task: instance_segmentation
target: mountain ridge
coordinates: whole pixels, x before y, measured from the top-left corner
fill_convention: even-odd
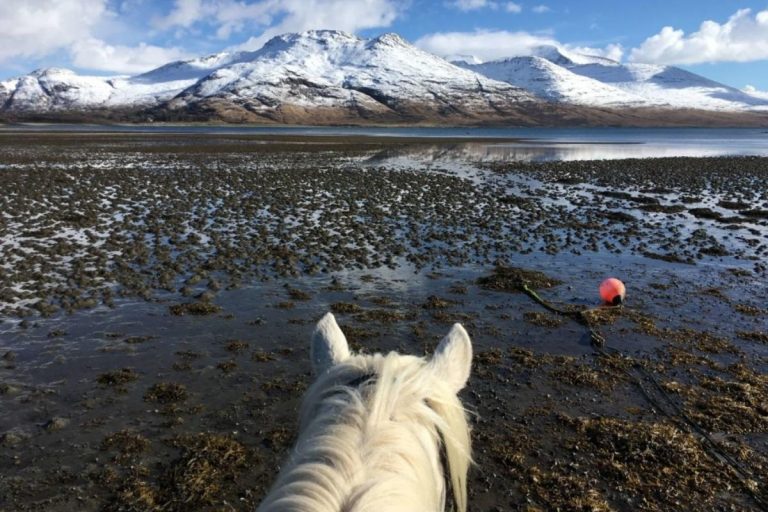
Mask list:
[[[551,46],[544,46],[533,49],[533,57],[515,57],[476,64],[456,63],[462,67],[525,88],[549,100],[596,107],[607,106],[622,108],[634,108],[643,107],[732,112],[756,110],[768,112],[768,101],[677,67],[650,64],[632,63],[625,64],[602,57],[578,54]],[[532,59],[532,63],[522,70],[521,62]],[[541,59],[548,64],[543,65]]]
[[[436,124],[591,125],[650,126],[656,124],[693,125],[700,122],[727,125],[768,125],[768,100],[673,67],[621,63],[601,57],[577,54],[553,46],[534,49],[534,55],[481,63],[451,62],[421,50],[393,32],[370,39],[339,31],[318,30],[275,36],[256,51],[222,52],[192,59],[171,62],[136,76],[93,77],[60,68],[41,69],[17,78],[0,81],[0,119],[7,121],[88,119],[135,122],[162,121],[310,124]]]

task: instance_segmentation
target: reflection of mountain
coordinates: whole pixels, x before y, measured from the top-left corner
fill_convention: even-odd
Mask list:
[[[718,156],[738,154],[750,154],[768,156],[768,149],[735,143],[658,143],[533,143],[529,142],[499,143],[473,142],[469,143],[408,145],[379,151],[364,159],[367,165],[381,165],[408,166],[409,162],[416,161],[420,163],[447,164],[458,161],[471,162],[495,162],[577,160],[591,160],[691,156]]]

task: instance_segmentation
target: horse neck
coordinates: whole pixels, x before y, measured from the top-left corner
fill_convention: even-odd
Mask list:
[[[402,396],[407,387],[391,372],[398,369],[385,361],[380,365],[378,381],[368,397],[349,388],[325,396],[315,403],[318,393],[310,392],[303,408],[301,433],[291,458],[259,510],[267,511],[346,512],[369,511],[427,512],[444,510],[445,486],[439,452],[439,433],[435,425],[435,412],[423,401]]]

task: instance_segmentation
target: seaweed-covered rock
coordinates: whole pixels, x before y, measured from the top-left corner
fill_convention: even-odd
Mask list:
[[[497,265],[490,275],[479,278],[477,284],[486,289],[491,290],[510,292],[522,292],[525,285],[532,289],[551,288],[562,283],[561,281],[550,277],[543,273],[538,271],[528,270],[516,267],[512,267]]]

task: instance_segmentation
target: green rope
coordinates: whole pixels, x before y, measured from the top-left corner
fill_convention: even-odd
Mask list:
[[[590,319],[589,314],[595,311],[616,309],[621,310],[624,306],[606,306],[599,308],[588,308],[571,310],[567,310],[556,307],[547,301],[541,298],[534,290],[529,287],[527,283],[522,283],[521,290],[544,308],[548,310],[561,315],[570,317],[583,324],[588,328],[592,345],[599,349],[605,346],[605,339],[596,328]]]

